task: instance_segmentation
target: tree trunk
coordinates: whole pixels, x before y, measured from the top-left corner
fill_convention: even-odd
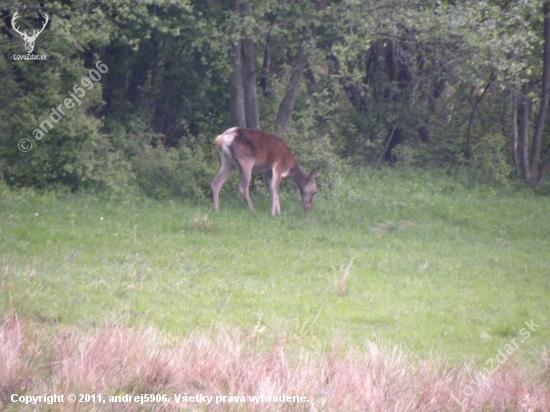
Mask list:
[[[526,82],[523,87],[522,94],[521,115],[519,145],[522,169],[524,177],[527,182],[531,182],[529,162],[529,139],[528,135],[530,107],[529,86]]]
[[[254,48],[252,40],[246,37],[245,31],[241,29],[243,18],[250,15],[250,6],[247,1],[239,0],[234,0],[234,13],[236,17],[236,21],[233,31],[234,39],[231,47],[230,56],[232,70],[230,78],[230,110],[231,122],[233,126],[260,129],[258,102],[256,83],[256,72],[254,54]]]
[[[544,20],[544,39],[543,62],[542,88],[541,95],[541,101],[534,132],[533,144],[530,159],[530,178],[532,185],[537,186],[542,177],[539,170],[539,166],[542,144],[544,128],[548,115],[548,111],[550,96],[550,8],[550,1],[545,1],[543,6]]]
[[[241,53],[241,47],[240,40],[238,40],[231,46],[231,58],[232,72],[230,78],[230,110],[231,122],[233,126],[242,127],[246,127],[245,107],[243,86],[242,79],[242,71],[240,55]]]
[[[307,59],[303,45],[300,45],[295,59],[292,66],[290,77],[288,83],[286,92],[278,111],[276,122],[276,130],[279,132],[283,132],[287,129],[294,107],[300,83],[301,78]]]
[[[268,97],[272,95],[271,85],[269,77],[270,75],[272,63],[272,40],[271,33],[267,33],[266,42],[264,52],[264,57],[262,67],[262,73],[259,82],[262,89],[263,95]]]
[[[252,39],[244,36],[241,42],[241,53],[242,77],[244,96],[246,120],[247,127],[256,129],[260,129],[260,125],[256,79],[256,71],[254,51],[254,45]],[[249,16],[251,13],[249,1],[243,1],[240,5],[240,10],[242,18]]]
[[[518,117],[518,90],[514,87],[512,98],[512,132],[513,136],[512,147],[512,152],[515,170],[515,175],[517,179],[521,174],[521,167],[519,147]]]
[[[245,106],[243,84],[243,74],[241,60],[241,42],[240,35],[237,36],[238,28],[238,24],[237,22],[233,28],[233,33],[237,38],[234,39],[231,46],[230,57],[232,71],[230,77],[230,114],[232,126],[242,127],[246,127]],[[240,17],[240,0],[234,0],[234,11],[235,15]]]
[[[122,113],[126,110],[127,91],[126,88],[128,73],[124,65],[115,65],[109,72],[109,76],[105,76],[103,91],[103,97],[106,103],[104,107],[103,113],[116,116]],[[114,60],[122,56],[125,60],[130,58],[130,54],[127,47],[116,42],[115,44],[107,46],[104,55],[107,60],[105,61],[110,61],[111,55]]]
[[[477,107],[480,103],[489,89],[493,82],[496,80],[497,76],[495,73],[491,73],[490,79],[487,84],[486,84],[482,93],[475,101],[470,115],[469,120],[466,137],[466,159],[471,160],[473,155],[472,153],[471,134],[471,128],[476,111]],[[472,94],[474,94],[474,89],[472,89]]]
[[[132,66],[130,78],[127,90],[127,97],[133,106],[131,110],[134,112],[139,108],[139,103],[143,95],[142,92],[146,84],[151,67],[152,62],[157,60],[156,56],[158,49],[154,35],[152,39],[141,41],[139,49],[132,63]]]

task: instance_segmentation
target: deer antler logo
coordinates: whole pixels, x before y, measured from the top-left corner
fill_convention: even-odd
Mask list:
[[[12,27],[14,31],[21,35],[22,39],[25,41],[25,45],[28,54],[31,54],[34,48],[36,39],[42,32],[45,28],[48,23],[49,19],[48,15],[45,13],[45,21],[41,30],[34,29],[32,36],[27,35],[27,32],[22,32],[16,27],[15,22],[18,17],[18,11],[12,16]]]

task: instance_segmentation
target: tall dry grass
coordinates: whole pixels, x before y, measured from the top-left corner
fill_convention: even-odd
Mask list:
[[[347,294],[348,290],[348,281],[350,276],[354,258],[352,258],[349,263],[345,268],[342,275],[338,280],[336,284],[336,289],[337,293],[339,296],[343,296]]]
[[[69,403],[32,406],[10,403],[12,393],[31,395],[80,393],[110,395],[153,393],[172,395],[172,402],[146,405],[145,410],[300,411],[550,411],[550,394],[548,353],[542,353],[540,373],[531,372],[511,362],[502,366],[497,372],[481,383],[471,396],[464,398],[462,390],[475,376],[475,371],[470,372],[433,361],[418,361],[396,349],[387,353],[372,343],[366,353],[356,350],[343,353],[337,340],[331,353],[312,353],[300,350],[283,340],[262,351],[239,331],[226,329],[211,333],[197,334],[178,341],[170,340],[154,329],[136,329],[114,324],[85,332],[76,328],[57,327],[54,334],[12,313],[4,317],[0,330],[0,409],[73,411],[100,410],[126,411],[143,410],[143,406],[135,403]],[[250,403],[222,403],[218,404],[176,403],[173,394],[216,396],[229,395],[304,395],[310,402],[298,403]],[[464,401],[461,406],[452,398],[452,394]]]

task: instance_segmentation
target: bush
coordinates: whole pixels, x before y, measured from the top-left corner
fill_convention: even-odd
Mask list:
[[[316,170],[319,176],[318,183],[321,188],[331,189],[337,187],[341,184],[341,175],[344,165],[341,159],[336,155],[330,140],[328,136],[324,134],[317,134],[310,133],[306,135],[296,131],[291,131],[286,135],[285,139],[301,166],[309,173],[313,170]]]
[[[11,187],[35,187],[40,189],[89,190],[114,193],[126,191],[133,177],[123,152],[113,145],[112,137],[104,133],[103,121],[98,114],[103,104],[101,82],[95,83],[86,92],[72,109],[61,110],[62,114],[52,112],[67,98],[67,92],[73,90],[87,72],[79,59],[63,65],[62,74],[57,72],[58,67],[47,63],[43,65],[25,64],[21,62],[6,61],[5,57],[0,57],[0,66],[6,70],[4,93],[0,97],[0,174]]]
[[[101,122],[83,113],[75,113],[70,120],[61,121],[40,140],[32,140],[32,149],[27,152],[22,152],[17,149],[17,141],[10,142],[4,146],[3,152],[5,159],[0,166],[7,183],[11,186],[28,186],[44,189],[55,187],[64,186],[72,191],[83,190],[89,190],[100,192],[120,193],[126,191],[133,178],[129,165],[125,160],[124,154],[113,146],[109,136],[100,132]],[[20,134],[14,134],[18,137],[25,136]]]
[[[473,147],[472,167],[477,178],[488,183],[507,183],[511,174],[513,171],[513,167],[508,160],[508,143],[506,138],[500,133],[494,133],[483,136]]]
[[[158,145],[158,147],[149,147],[142,153],[132,159],[132,169],[136,173],[138,185],[145,195],[158,199],[179,198],[194,198],[200,201],[205,199],[210,189],[210,182],[215,173],[214,168],[209,166],[205,160],[202,148],[184,146],[177,149],[172,148],[168,149]]]

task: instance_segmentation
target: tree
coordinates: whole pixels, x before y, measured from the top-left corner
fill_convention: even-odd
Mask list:
[[[231,61],[232,71],[230,79],[231,116],[233,125],[241,127],[260,129],[260,124],[256,78],[256,67],[254,49],[254,43],[246,27],[252,18],[251,13],[251,6],[249,0],[234,0],[234,15],[235,23],[233,27],[235,37],[232,41],[231,50]]]
[[[298,48],[297,54],[292,65],[291,71],[285,94],[279,108],[275,124],[276,131],[281,132],[286,131],[293,111],[297,96],[302,73],[306,64],[307,59],[303,43]]]
[[[0,173],[8,183],[44,187],[61,183],[75,189],[108,186],[107,181],[117,175],[153,184],[182,171],[180,178],[201,174],[199,188],[208,187],[208,170],[216,161],[211,138],[230,125],[276,130],[286,136],[299,153],[313,163],[339,157],[362,165],[379,163],[440,166],[465,165],[499,171],[505,177],[512,166],[533,186],[541,185],[550,168],[548,121],[550,76],[549,1],[512,2],[499,0],[430,1],[426,0],[293,0],[230,0],[215,2],[148,0],[133,5],[126,0],[100,0],[90,3],[46,3],[38,7],[19,7],[21,29],[42,26],[44,12],[51,18],[35,47],[36,53],[48,54],[48,61],[26,62],[12,59],[14,50],[23,47],[10,22],[15,7],[2,9],[3,25],[0,30],[2,92],[0,96]],[[90,91],[74,116],[67,118],[40,140],[34,140],[30,154],[17,150],[17,140],[31,137],[32,128],[66,98],[68,92],[93,68],[96,61],[103,60],[110,69]],[[175,188],[181,181],[167,178]],[[512,157],[507,140],[512,135]],[[544,21],[535,17],[544,13]]]
[[[531,90],[529,82],[525,82],[520,96],[516,87],[513,91],[513,150],[516,173],[523,176],[527,183],[534,187],[539,186],[545,179],[550,169],[550,154],[547,149],[547,161],[541,160],[545,126],[547,122],[550,98],[550,1],[545,1],[543,5],[543,16],[544,22],[543,37],[544,41],[542,74],[539,107],[532,139],[529,139],[529,123],[530,115],[533,109],[533,102],[530,94]],[[521,115],[517,116],[519,111]]]

